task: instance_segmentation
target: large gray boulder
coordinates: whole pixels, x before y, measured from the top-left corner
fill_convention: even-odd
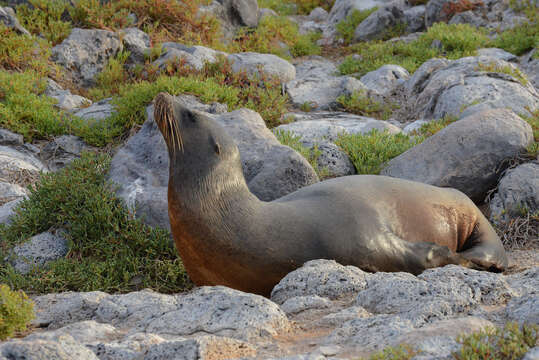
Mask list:
[[[129,58],[130,62],[135,63],[144,63],[145,57],[148,52],[149,52],[151,44],[149,35],[134,26],[129,28],[123,29],[119,32],[121,36],[123,44],[125,50],[130,52]]]
[[[12,132],[8,130],[0,128],[0,145],[2,146],[17,145],[23,145],[24,141],[23,140],[23,136]]]
[[[386,32],[391,30],[394,27],[405,23],[405,15],[399,4],[393,4],[382,7],[371,14],[356,27],[354,34],[354,41],[365,41],[383,38],[386,34]]]
[[[226,53],[218,51],[202,46],[187,46],[181,43],[169,42],[164,42],[161,47],[166,51],[152,63],[162,70],[166,68],[167,64],[172,63],[177,63],[181,61],[187,66],[188,66],[195,70],[201,70],[205,63],[215,63],[220,55],[226,57]]]
[[[489,56],[480,56],[463,58],[453,61],[449,61],[442,59],[432,59],[424,63],[405,84],[407,102],[406,106],[411,119],[439,119],[445,116],[459,116],[464,109],[468,115],[481,109],[509,108],[516,113],[529,115],[539,108],[539,95],[533,86],[528,82],[523,74],[519,75],[519,70],[514,64]],[[511,71],[513,75],[506,74]]]
[[[384,95],[390,94],[397,86],[401,84],[410,77],[409,71],[398,65],[383,65],[383,66],[373,71],[369,72],[360,78],[360,80],[367,88]]]
[[[122,44],[119,37],[116,33],[105,30],[94,30],[74,28],[69,36],[60,44],[53,47],[51,59],[66,68],[72,75],[73,79],[78,85],[85,86],[90,86],[95,84],[95,77],[104,67],[110,58],[115,56],[122,48]]]
[[[80,138],[73,135],[63,135],[53,139],[53,140],[47,143],[40,151],[40,158],[46,163],[49,170],[56,171],[64,167],[81,156],[82,152],[91,150],[91,148],[83,142]]]
[[[498,169],[503,161],[518,154],[526,148],[533,140],[532,130],[529,124],[509,110],[499,109],[474,113],[467,117],[453,123],[414,147],[388,162],[380,174],[417,181],[438,186],[456,188],[475,200],[482,200],[488,190],[494,187],[498,179]]]
[[[27,339],[19,340],[13,340],[0,344],[0,359],[14,359],[37,360],[51,360],[49,359],[66,360],[76,359],[83,360],[97,360],[99,359],[91,350],[77,342],[70,335],[65,335],[60,341],[34,340]]]
[[[7,183],[9,182],[0,181],[0,205],[2,205],[18,200],[16,199],[21,199],[27,195],[28,191],[23,187],[17,184]]]
[[[35,154],[26,147],[26,145],[13,147],[0,145],[0,182],[4,183],[4,188],[8,187],[8,183],[13,186],[11,191],[19,192],[18,188],[24,188],[28,185],[32,184],[39,179],[40,173],[49,171],[43,163]],[[2,198],[7,197],[7,190],[0,192],[0,203]],[[3,202],[14,200],[13,198],[4,200]]]
[[[111,98],[107,98],[94,103],[87,107],[81,109],[75,112],[74,115],[90,123],[94,123],[101,120],[105,119],[111,116],[115,111],[113,106],[111,102]]]
[[[246,109],[242,109],[229,113],[210,115],[224,127],[238,144],[242,161],[244,175],[250,190],[262,200],[268,201],[281,197],[302,187],[318,181],[317,175],[307,161],[295,151],[279,143],[273,134],[266,126],[262,118],[256,112]],[[169,161],[165,143],[159,130],[153,119],[153,111],[150,106],[147,110],[147,119],[140,131],[121,148],[112,159],[110,174],[110,179],[120,185],[119,194],[131,209],[148,224],[166,229],[170,228],[168,216],[167,194]],[[191,108],[207,112],[224,111],[217,106],[199,104],[193,97],[182,96],[181,100]]]
[[[20,197],[16,199],[8,202],[2,205],[0,205],[0,224],[8,224],[10,223],[12,218],[15,214],[15,209],[20,203],[23,199],[23,197]]]
[[[367,278],[369,275],[358,268],[353,266],[344,266],[339,264],[333,260],[312,260],[285,276],[274,288],[271,293],[271,300],[279,304],[283,304],[288,300],[300,296],[318,296],[323,298],[336,299],[356,294],[367,286]]]
[[[511,217],[516,217],[525,213],[534,213],[539,211],[539,163],[535,162],[531,162],[520,165],[515,168],[508,171],[499,182],[498,186],[498,190],[490,202],[491,218],[494,221],[508,221]]]
[[[306,104],[312,109],[319,109],[323,110],[334,109],[338,107],[336,100],[340,95],[351,95],[354,91],[368,90],[358,79],[348,76],[336,76],[337,70],[336,66],[331,62],[327,60],[317,59],[313,59],[301,63],[296,66],[296,79],[286,83],[286,91],[293,105],[297,107],[301,107]]]
[[[245,52],[243,53],[231,54],[226,58],[232,63],[232,72],[245,72],[249,75],[253,76],[254,75],[259,76],[261,72],[266,75],[277,79],[284,83],[294,80],[296,76],[296,69],[291,63],[273,54],[263,54],[252,52]]]

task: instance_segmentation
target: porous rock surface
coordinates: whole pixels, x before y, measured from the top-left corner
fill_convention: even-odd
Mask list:
[[[232,64],[232,71],[237,72],[244,72],[251,76],[255,75],[257,76],[261,75],[260,72],[277,79],[284,83],[294,80],[296,76],[296,69],[291,63],[273,54],[263,54],[252,52],[243,52],[245,53],[230,54],[227,58]]]
[[[411,119],[439,119],[445,116],[461,116],[462,110],[468,114],[485,109],[507,108],[512,110],[517,114],[528,114],[539,108],[539,96],[535,88],[527,80],[522,73],[520,78],[507,74],[501,71],[508,70],[518,75],[518,70],[514,64],[494,57],[486,56],[467,57],[452,61],[441,59],[432,59],[422,64],[404,85],[407,103],[405,108]]]
[[[427,139],[423,142],[389,161],[380,174],[417,181],[437,186],[452,187],[461,191],[473,199],[482,199],[488,190],[495,186],[498,176],[497,171],[503,161],[521,153],[533,140],[531,126],[510,110],[497,109],[477,112],[453,123]]]
[[[318,177],[307,161],[295,151],[279,143],[273,134],[266,126],[259,114],[251,110],[241,109],[227,114],[221,105],[201,105],[195,98],[182,96],[181,100],[190,108],[206,112],[222,125],[237,142],[240,152],[243,168],[243,172],[250,190],[262,200],[269,201],[283,196],[302,187],[318,181]],[[167,196],[169,161],[165,143],[159,130],[153,119],[153,107],[147,108],[147,119],[140,131],[121,148],[112,159],[110,174],[110,179],[120,185],[119,194],[135,212],[149,224],[169,228]],[[210,114],[209,112],[218,112],[221,114]]]
[[[490,201],[491,219],[494,221],[506,221],[513,217],[516,217],[525,212],[533,214],[539,210],[539,162],[529,162],[518,166],[510,170],[503,176],[498,185],[497,192]]]
[[[537,284],[538,266],[509,276],[468,269],[453,265],[428,270],[418,276],[405,273],[368,273],[352,266],[343,266],[331,260],[313,260],[287,275],[273,290],[271,299],[219,286],[198,288],[188,293],[172,295],[161,294],[148,290],[116,295],[99,292],[51,294],[35,297],[37,316],[33,324],[42,328],[25,337],[0,344],[0,356],[26,356],[28,360],[43,359],[42,354],[63,359],[74,353],[85,359],[229,359],[320,359],[335,358],[346,359],[366,356],[385,347],[406,343],[419,350],[418,359],[444,358],[459,350],[458,335],[474,332],[512,320],[522,323],[536,322],[539,315]]]
[[[88,86],[95,83],[94,77],[102,70],[107,63],[109,58],[114,57],[122,48],[122,44],[117,34],[113,32],[105,30],[87,29],[74,28],[69,36],[60,44],[52,48],[52,55],[51,59],[65,68],[70,72],[75,82],[84,86]]]

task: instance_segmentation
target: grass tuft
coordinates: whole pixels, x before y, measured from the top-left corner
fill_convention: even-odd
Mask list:
[[[18,274],[7,262],[0,267],[0,282],[8,284],[15,289],[23,289],[29,293],[45,293],[67,291],[86,291],[127,292],[149,287],[157,291],[167,293],[183,291],[191,286],[181,262],[166,231],[144,225],[141,221],[132,218],[115,192],[114,187],[106,178],[110,164],[110,157],[102,155],[83,154],[82,158],[55,173],[45,174],[31,191],[29,198],[21,202],[10,226],[0,226],[0,247],[1,259],[5,258],[10,248],[34,235],[53,228],[66,229],[69,242],[69,252],[65,258],[52,262],[47,267],[34,269],[27,275]]]
[[[0,284],[0,340],[5,340],[13,336],[17,332],[25,331],[29,323],[35,316],[33,309],[33,303],[23,291],[13,291],[5,284]]]
[[[322,153],[316,145],[312,148],[308,148],[301,143],[301,136],[296,136],[293,132],[280,130],[274,132],[277,138],[281,144],[288,146],[295,150],[307,160],[313,168],[321,180],[329,176],[329,170],[326,168],[320,168],[318,164],[318,159]]]
[[[411,137],[401,133],[395,134],[391,134],[386,131],[380,132],[375,129],[366,134],[351,134],[341,135],[335,143],[344,151],[348,154],[357,171],[358,174],[379,174],[386,162],[399,155],[407,150],[423,141],[423,137]]]
[[[359,115],[373,117],[379,119],[386,120],[390,118],[395,106],[391,104],[385,104],[370,98],[367,94],[365,90],[354,91],[351,95],[341,95],[336,100],[346,111]]]
[[[376,7],[362,11],[358,10],[353,10],[346,18],[339,22],[336,26],[337,33],[337,37],[343,39],[344,44],[350,44],[354,37],[355,30],[360,23],[367,18],[367,17],[379,8]]]

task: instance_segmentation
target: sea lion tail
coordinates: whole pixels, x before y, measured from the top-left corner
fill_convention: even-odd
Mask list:
[[[174,113],[174,105],[173,107],[174,100],[173,96],[165,92],[160,92],[154,99],[154,117],[169,148],[174,153],[178,147],[183,153],[183,143],[180,130],[179,125]]]

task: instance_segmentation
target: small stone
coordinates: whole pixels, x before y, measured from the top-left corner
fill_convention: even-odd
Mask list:
[[[27,241],[19,245],[16,245],[12,250],[12,255],[15,259],[10,259],[16,271],[22,274],[25,274],[31,271],[34,266],[41,267],[52,261],[62,258],[68,253],[68,242],[62,234],[62,231],[59,230],[54,233],[48,232],[42,233],[31,238]]]

